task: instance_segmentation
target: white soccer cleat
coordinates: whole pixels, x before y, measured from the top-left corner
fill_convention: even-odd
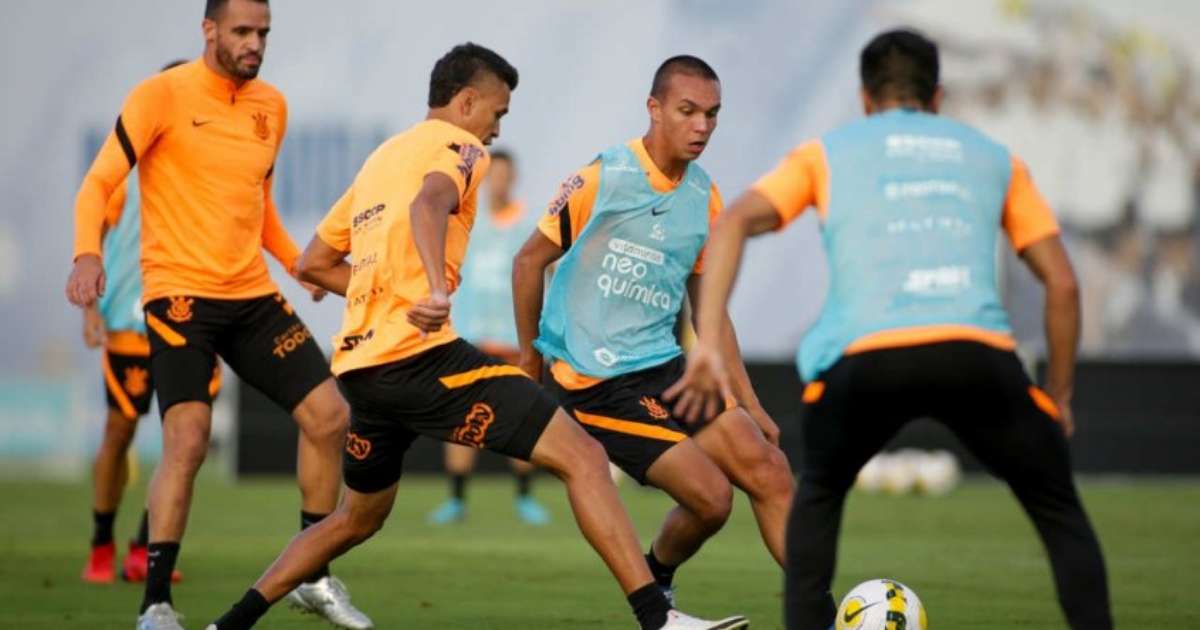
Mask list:
[[[370,618],[351,604],[348,591],[343,583],[336,577],[326,576],[314,583],[302,584],[286,596],[289,605],[304,612],[319,615],[336,626],[349,630],[369,630],[373,628],[373,623]]]
[[[666,624],[659,630],[742,630],[750,627],[749,620],[740,615],[728,617],[717,621],[698,619],[673,609],[668,612]]]
[[[183,617],[177,613],[168,602],[162,602],[149,606],[144,613],[138,617],[136,630],[185,630],[178,621]]]

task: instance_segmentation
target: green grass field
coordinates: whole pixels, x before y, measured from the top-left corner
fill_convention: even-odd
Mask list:
[[[541,477],[536,491],[552,509],[556,521],[546,529],[521,526],[511,510],[511,482],[502,478],[479,479],[471,488],[469,522],[439,529],[424,524],[424,513],[442,498],[445,485],[439,478],[406,478],[390,521],[378,536],[333,565],[351,588],[355,601],[375,619],[378,628],[471,629],[510,628],[636,628],[620,592],[575,529],[557,481]],[[938,630],[1063,628],[1046,562],[1031,527],[1003,486],[978,479],[942,499],[853,495],[849,506],[835,591],[841,594],[862,579],[894,576],[916,590],[929,610],[931,627]],[[90,586],[78,580],[90,536],[89,489],[83,484],[0,482],[0,629],[131,628],[142,590],[135,585]],[[1082,491],[1106,549],[1117,622],[1121,628],[1200,628],[1200,608],[1191,589],[1200,570],[1200,480],[1127,483],[1086,481]],[[288,482],[229,483],[209,476],[201,481],[179,565],[186,578],[174,591],[187,628],[201,628],[225,610],[273,559],[298,526],[296,489]],[[758,628],[781,628],[781,575],[761,545],[745,499],[740,497],[729,525],[677,577],[680,607],[699,615],[747,614]],[[648,542],[668,504],[660,493],[624,485],[623,494],[644,540]],[[311,629],[327,626],[278,605],[259,625],[264,628]],[[117,525],[118,540],[132,536],[143,494],[140,487],[130,493]]]

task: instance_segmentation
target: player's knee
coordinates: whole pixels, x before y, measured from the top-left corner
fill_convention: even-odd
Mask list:
[[[168,439],[164,439],[164,452],[163,462],[168,465],[173,464],[177,467],[185,470],[194,471],[198,469],[206,457],[209,441],[209,435],[207,429],[202,427],[190,427],[172,432]]]
[[[608,478],[608,458],[603,446],[595,439],[581,431],[571,449],[571,456],[565,459],[562,466],[562,473],[565,477],[576,478]]]
[[[720,529],[728,519],[732,510],[733,495],[731,485],[727,482],[716,484],[711,484],[701,496],[699,501],[691,508],[695,515],[707,529],[714,531]]]
[[[128,448],[132,441],[135,434],[136,423],[122,417],[117,421],[110,421],[106,427],[104,438],[104,443],[105,447],[114,450],[124,451]]]
[[[373,512],[360,512],[356,513],[348,513],[344,525],[344,529],[351,544],[356,545],[368,540],[381,529],[386,519],[386,514],[380,514]]]
[[[753,487],[752,493],[762,497],[789,500],[794,492],[794,478],[786,457],[780,450],[772,446],[768,445],[761,449],[762,453],[750,466],[749,475],[750,481]]]
[[[302,426],[302,430],[311,441],[318,443],[337,443],[339,447],[347,432],[349,427],[350,414],[348,406],[339,398],[324,403],[314,411]]]

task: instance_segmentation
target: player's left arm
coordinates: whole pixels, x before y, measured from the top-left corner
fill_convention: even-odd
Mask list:
[[[517,364],[535,381],[541,381],[543,359],[532,344],[538,335],[543,305],[546,270],[565,253],[563,249],[540,230],[536,229],[514,258],[512,270],[512,289],[514,316],[518,337],[520,356]]]
[[[740,353],[740,348],[733,323],[726,308],[722,323],[722,328],[717,338],[721,355],[726,359],[726,370],[729,377],[731,390],[735,401],[748,412],[770,443],[778,445],[780,432],[778,425],[762,407],[751,382]],[[693,314],[698,312],[702,287],[702,274],[693,273],[688,279],[688,292]],[[699,330],[697,322],[693,320],[693,326]]]

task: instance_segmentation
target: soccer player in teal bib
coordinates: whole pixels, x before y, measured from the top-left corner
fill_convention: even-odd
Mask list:
[[[696,163],[716,126],[721,100],[719,77],[706,62],[688,55],[667,59],[655,74],[647,105],[651,125],[645,136],[603,151],[594,162],[569,178],[513,264],[514,301],[522,354],[521,365],[527,374],[540,375],[546,361],[553,381],[547,385],[587,431],[604,445],[610,460],[639,482],[663,489],[679,504],[668,515],[645,557],[661,587],[673,594],[673,572],[722,527],[731,512],[732,484],[748,493],[766,547],[782,564],[785,522],[794,481],[787,461],[778,445],[778,427],[760,406],[740,359],[732,324],[726,315],[717,325],[735,385],[723,413],[698,431],[676,420],[661,395],[682,373],[684,362],[675,329],[685,298],[695,299],[710,224],[722,205],[710,176]],[[557,259],[558,264],[543,305],[544,272]]]
[[[1078,287],[1053,215],[1034,185],[1025,165],[1000,144],[968,126],[937,115],[942,98],[937,46],[919,33],[902,29],[877,35],[861,52],[862,102],[867,115],[800,146],[733,204],[715,229],[697,315],[699,339],[691,352],[686,375],[668,394],[680,397],[675,410],[691,419],[730,387],[721,341],[710,328],[723,317],[745,238],[784,227],[809,207],[816,207],[830,270],[830,286],[822,314],[801,345],[797,359],[804,381],[804,454],[801,480],[787,530],[786,622],[790,630],[826,630],[834,627],[836,607],[830,591],[845,497],[860,468],[909,421],[927,416],[944,423],[991,472],[1005,481],[1032,520],[1050,558],[1060,604],[1072,629],[1105,630],[1113,628],[1102,552],[1074,485],[1067,442],[1074,428],[1070,405],[1079,325]],[[1033,385],[1021,366],[997,286],[997,245],[1002,233],[1045,287],[1045,324],[1049,366],[1045,391]],[[838,629],[853,620],[839,617]]]

